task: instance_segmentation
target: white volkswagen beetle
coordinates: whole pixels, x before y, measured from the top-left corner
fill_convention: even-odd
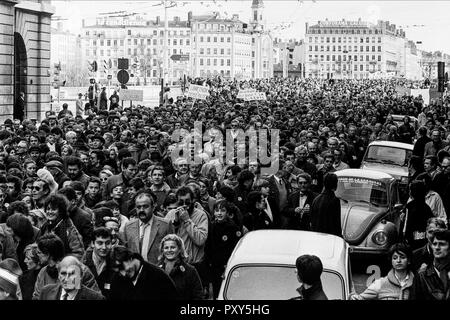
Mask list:
[[[348,245],[342,238],[332,235],[307,231],[287,230],[259,230],[250,232],[239,241],[230,257],[224,274],[224,278],[219,295],[219,299],[228,300],[286,300],[300,296],[296,290],[300,285],[297,279],[295,262],[298,257],[304,254],[316,255],[320,258],[323,265],[323,272],[321,278],[324,291],[329,299],[346,300],[352,288],[351,271]]]

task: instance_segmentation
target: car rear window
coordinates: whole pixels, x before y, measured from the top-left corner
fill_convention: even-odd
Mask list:
[[[298,281],[295,266],[267,265],[247,265],[234,268],[229,274],[224,292],[224,298],[228,300],[288,300],[300,296],[296,289],[300,286]],[[321,278],[324,291],[329,300],[333,299],[343,300],[345,294],[343,277],[335,271],[324,269]]]
[[[368,151],[366,157],[365,161],[379,161],[383,163],[392,164],[400,166],[407,166],[409,159],[412,155],[412,151],[404,149],[392,147],[384,146],[370,146]]]

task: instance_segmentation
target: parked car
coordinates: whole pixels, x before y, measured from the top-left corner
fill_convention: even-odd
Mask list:
[[[335,192],[336,196],[341,199],[341,218],[343,238],[351,247],[352,252],[356,254],[371,255],[381,255],[387,252],[390,246],[396,242],[398,238],[398,230],[400,222],[400,216],[403,206],[399,200],[399,194],[396,179],[389,174],[372,170],[354,169],[346,169],[335,172],[338,178],[338,186]]]
[[[407,190],[408,182],[408,166],[409,160],[412,155],[414,145],[391,141],[374,141],[368,145],[368,146],[360,167],[362,169],[367,169],[374,170],[390,174],[396,179],[398,180],[401,200],[404,204],[406,202],[408,194]]]
[[[247,233],[238,243],[228,261],[218,299],[227,300],[286,300],[300,296],[296,289],[300,286],[297,277],[295,263],[299,255],[308,254],[316,255],[321,259],[323,266],[323,272],[321,278],[324,291],[329,299],[345,300],[353,289],[348,245],[342,238],[332,235],[307,231],[289,230],[258,230]]]

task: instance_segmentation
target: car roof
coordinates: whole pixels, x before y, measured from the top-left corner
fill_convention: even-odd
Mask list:
[[[294,230],[275,230],[269,229],[249,232],[241,239],[235,248],[229,260],[227,268],[242,264],[282,264],[294,266],[297,258],[304,254],[309,254],[318,256],[321,260],[324,268],[338,271],[345,274],[345,260],[347,252],[347,243],[340,237],[328,234],[315,232]]]
[[[410,144],[392,141],[374,141],[369,144],[369,148],[371,146],[384,146],[398,148],[402,149],[411,150],[412,152],[414,145],[412,144]]]
[[[362,178],[377,180],[394,180],[393,176],[387,173],[379,171],[367,169],[343,169],[345,170],[340,170],[335,172],[335,173],[338,177],[342,177],[346,176]]]

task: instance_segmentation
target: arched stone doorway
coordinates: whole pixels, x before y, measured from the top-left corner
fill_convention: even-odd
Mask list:
[[[16,114],[16,102],[19,96],[19,92],[24,92],[25,96],[25,102],[26,104],[27,90],[27,56],[26,47],[24,41],[22,37],[19,33],[15,32],[14,35],[14,114]],[[24,111],[24,116],[26,116],[26,107]]]

